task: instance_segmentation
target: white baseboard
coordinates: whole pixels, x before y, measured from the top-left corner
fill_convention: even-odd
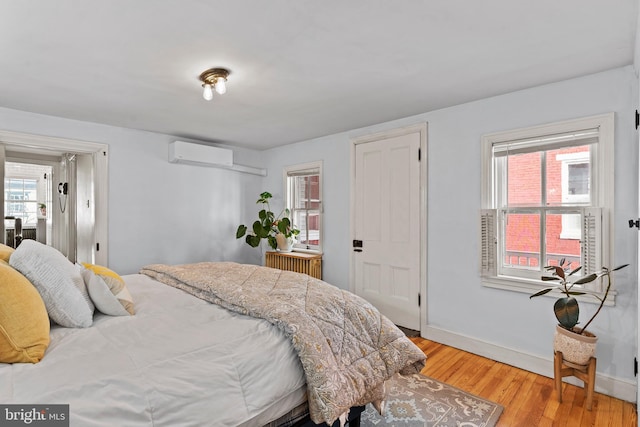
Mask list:
[[[503,363],[548,377],[553,378],[553,357],[546,358],[503,347],[442,329],[424,325],[420,336],[427,339],[466,351]],[[636,402],[637,383],[631,381],[597,373],[595,391],[607,395],[630,402]],[[581,387],[583,382],[573,377],[565,377],[564,381]]]

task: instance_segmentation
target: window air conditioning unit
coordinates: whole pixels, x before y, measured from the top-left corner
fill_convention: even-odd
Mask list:
[[[180,141],[176,141],[169,144],[169,162],[174,163],[181,163],[204,166],[210,166],[228,168],[233,168],[233,151],[229,149]]]

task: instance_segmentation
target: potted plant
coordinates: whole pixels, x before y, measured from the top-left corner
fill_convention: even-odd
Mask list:
[[[530,296],[531,298],[547,294],[553,290],[557,290],[565,295],[554,302],[554,313],[559,323],[556,327],[554,338],[554,352],[561,351],[565,360],[580,365],[586,365],[595,352],[597,337],[586,329],[599,313],[604,305],[612,285],[611,274],[629,265],[625,264],[612,269],[604,267],[598,272],[589,274],[571,282],[569,278],[581,270],[581,265],[571,271],[569,263],[565,264],[565,259],[561,259],[558,266],[546,266],[545,270],[552,274],[540,277],[544,281],[558,281],[558,285],[543,289]],[[576,326],[579,322],[579,305],[575,296],[589,294],[601,302],[593,315],[582,328]],[[576,290],[574,286],[588,283],[605,276],[607,281],[605,292],[602,296],[584,289]]]
[[[39,203],[38,205],[41,217],[45,217],[47,216],[46,211],[46,204],[42,203]]]
[[[300,233],[299,229],[295,228],[289,219],[290,211],[286,207],[277,217],[271,210],[269,202],[273,195],[268,192],[263,192],[255,203],[259,204],[263,204],[264,208],[258,212],[258,219],[252,224],[252,232],[247,233],[248,229],[244,224],[239,225],[236,234],[236,238],[240,238],[245,237],[245,242],[252,247],[256,247],[260,245],[262,239],[266,239],[271,248],[287,252],[291,251],[294,239]]]

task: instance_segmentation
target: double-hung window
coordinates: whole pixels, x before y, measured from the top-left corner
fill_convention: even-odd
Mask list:
[[[290,211],[293,224],[301,231],[293,248],[297,250],[322,252],[322,162],[314,162],[285,168],[286,206]]]
[[[480,260],[484,285],[530,292],[547,285],[540,280],[546,265],[558,265],[563,259],[573,267],[583,266],[579,274],[588,274],[610,265],[612,246],[609,236],[609,215],[613,207],[613,114],[599,116],[487,135],[482,138],[483,161]],[[595,281],[587,285],[594,291],[601,291],[601,282]]]
[[[38,183],[36,179],[14,178],[5,178],[5,215],[17,218],[21,218],[23,226],[35,226],[37,218],[37,191]]]

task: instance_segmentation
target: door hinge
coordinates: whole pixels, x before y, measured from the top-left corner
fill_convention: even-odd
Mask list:
[[[418,161],[421,161],[421,148],[419,148],[418,151]]]
[[[635,109],[635,125],[636,131],[639,127],[640,125],[640,114],[637,109],[636,111]]]
[[[418,306],[421,307],[421,295],[422,294],[418,293]]]
[[[634,357],[634,376],[637,376],[638,372],[638,362],[637,357]]]
[[[99,251],[100,249],[99,243],[96,243],[96,251]]]

